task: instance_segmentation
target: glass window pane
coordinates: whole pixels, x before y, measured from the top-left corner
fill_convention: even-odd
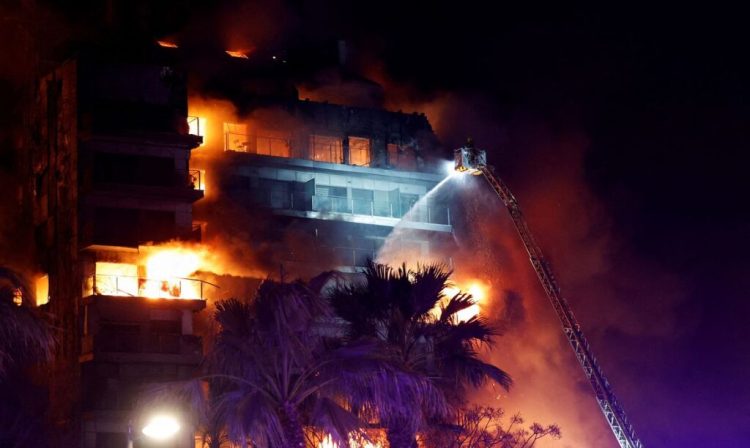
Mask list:
[[[407,170],[416,170],[416,158],[414,150],[412,147],[399,145],[390,143],[387,146],[389,160],[389,164],[396,169]]]
[[[224,123],[225,145],[225,150],[230,151],[248,152],[248,146],[247,125],[234,123]]]
[[[334,163],[343,163],[343,156],[342,139],[337,137],[316,135],[312,135],[310,138],[310,156],[311,160]]]
[[[264,129],[259,129],[256,133],[256,153],[258,154],[288,158],[291,156],[291,139],[289,133],[283,131],[279,131]]]
[[[349,137],[350,165],[367,166],[370,164],[370,140],[366,138],[354,137]]]

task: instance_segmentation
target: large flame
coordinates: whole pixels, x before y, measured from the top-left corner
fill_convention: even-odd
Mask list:
[[[140,255],[134,263],[97,261],[92,292],[94,294],[117,296],[177,299],[205,299],[206,283],[195,277],[199,271],[220,272],[224,271],[225,267],[215,250],[211,250],[205,245],[187,243],[174,242],[156,246],[143,246],[139,247]]]
[[[146,280],[142,282],[144,286],[142,295],[151,298],[181,298],[198,299],[203,297],[201,282],[189,277],[206,265],[206,249],[201,247],[168,246],[151,250],[145,262]]]
[[[486,300],[489,294],[489,285],[479,280],[473,279],[463,283],[464,286],[455,282],[442,290],[445,296],[444,301],[445,302],[457,294],[462,292],[470,294],[475,303],[469,307],[456,313],[456,317],[459,322],[465,322],[476,316],[480,315],[482,306],[486,305]],[[437,316],[439,313],[439,308],[433,311]]]

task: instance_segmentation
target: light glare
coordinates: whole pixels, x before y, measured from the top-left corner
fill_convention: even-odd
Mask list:
[[[142,430],[143,434],[150,438],[157,440],[165,440],[170,438],[176,434],[180,429],[180,425],[176,419],[170,416],[160,415],[151,418],[146,426]]]

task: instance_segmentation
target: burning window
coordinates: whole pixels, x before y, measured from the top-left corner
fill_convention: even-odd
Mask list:
[[[406,170],[416,170],[416,156],[412,147],[389,143],[387,146],[389,160],[389,164],[394,168]]]
[[[36,305],[39,306],[49,303],[49,275],[45,275],[37,278],[35,282],[35,289]]]
[[[196,273],[205,261],[207,254],[205,248],[196,249],[187,246],[161,247],[141,246],[143,259],[137,263],[96,262],[94,275],[87,279],[85,295],[101,295],[172,299],[203,299],[204,282],[190,277]]]
[[[203,140],[200,146],[204,145],[206,141],[205,133],[206,127],[206,119],[202,117],[194,116],[188,116],[187,118],[188,130],[189,134],[202,137]]]
[[[338,137],[315,135],[310,135],[310,156],[311,160],[334,163],[343,163],[343,152],[342,139]]]
[[[205,170],[193,169],[188,171],[188,182],[189,186],[196,190],[205,191]]]
[[[255,141],[257,154],[288,158],[290,157],[291,149],[289,134],[282,131],[278,131],[261,129],[257,131]]]
[[[349,137],[349,143],[350,163],[351,165],[368,166],[371,160],[370,155],[370,140],[366,138],[356,137]]]
[[[228,123],[224,123],[225,149],[227,151],[231,151],[248,152],[248,141],[247,124]]]
[[[96,273],[93,279],[93,293],[99,295],[122,296],[139,296],[139,291],[138,270],[137,265],[128,263],[96,262]]]

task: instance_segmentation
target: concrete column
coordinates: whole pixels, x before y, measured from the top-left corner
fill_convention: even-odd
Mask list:
[[[343,155],[343,163],[348,165],[349,163],[350,165],[350,154],[349,141],[349,137],[345,136],[342,141]]]
[[[182,335],[193,335],[193,316],[191,310],[182,310],[181,323]]]

